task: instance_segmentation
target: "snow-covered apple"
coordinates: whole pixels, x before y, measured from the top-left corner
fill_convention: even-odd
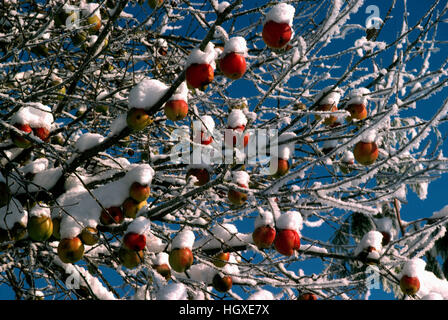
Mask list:
[[[201,144],[204,145],[208,145],[212,143],[213,142],[213,138],[212,136],[208,136],[207,138],[207,134],[203,131],[201,131],[201,137],[200,135]]]
[[[87,25],[90,25],[89,32],[89,33],[94,34],[98,32],[101,27],[102,24],[101,19],[98,15],[93,15],[87,18]]]
[[[169,120],[176,121],[182,120],[183,119],[187,116],[188,112],[188,104],[183,100],[170,100],[165,104],[164,108],[165,114]]]
[[[84,246],[82,242],[78,236],[73,238],[65,238],[60,241],[57,250],[58,255],[62,262],[67,263],[74,263],[82,259],[84,252]]]
[[[222,293],[229,291],[231,288],[233,283],[232,278],[231,276],[226,275],[222,277],[218,274],[216,274],[213,278],[212,282],[213,288],[219,292],[223,292]]]
[[[413,277],[405,275],[404,274],[400,280],[400,287],[403,293],[407,295],[412,295],[418,292],[420,288],[420,282],[418,278],[419,277]]]
[[[236,189],[229,188],[228,193],[228,200],[233,204],[239,206],[243,204],[243,203],[247,201],[248,196],[247,194],[240,191],[234,190]],[[248,189],[248,187],[247,185],[239,184],[238,183],[239,187],[243,188]]]
[[[50,134],[50,132],[47,128],[41,127],[37,128],[33,128],[33,132],[35,136],[39,137],[42,141],[47,142],[49,138]]]
[[[120,261],[123,266],[129,269],[132,269],[140,265],[144,260],[144,254],[143,250],[138,251],[127,249],[128,248],[122,246],[119,250],[118,255]]]
[[[278,158],[273,161],[276,161],[277,166],[277,170],[274,172],[273,177],[276,178],[283,176],[289,172],[290,166],[289,161],[286,159],[285,159]]]
[[[266,226],[260,226],[256,228],[252,234],[252,238],[254,242],[255,245],[260,249],[265,249],[270,248],[274,241],[276,236],[276,229],[268,225],[264,225]]]
[[[44,241],[48,240],[51,236],[53,232],[53,225],[51,217],[47,216],[32,216],[28,221],[27,228],[28,234],[30,238],[34,241]]]
[[[135,200],[132,198],[128,198],[123,202],[122,206],[124,215],[128,218],[135,218],[137,214],[140,210],[142,208],[147,204],[146,200],[139,202]]]
[[[193,263],[193,254],[190,248],[174,248],[169,254],[169,263],[172,269],[180,273],[185,271],[188,270]]]
[[[100,217],[100,221],[103,225],[107,225],[114,224],[114,223],[121,224],[122,223],[124,219],[124,215],[120,207],[108,207],[110,208],[106,208],[106,210],[102,210]]]
[[[138,251],[143,250],[146,246],[146,236],[143,234],[141,234],[133,232],[128,232],[124,237],[123,242],[124,246],[130,250]]]
[[[321,104],[323,105],[319,105],[316,109],[316,111],[327,111],[325,112],[332,111],[337,111],[338,109],[337,105],[333,104]],[[328,126],[335,126],[336,124],[340,124],[338,123],[338,119],[336,116],[332,115],[328,116],[325,116],[323,123]],[[316,118],[316,120],[320,120],[321,118],[321,116],[317,115]]]
[[[127,117],[127,123],[128,127],[132,129],[132,130],[139,131],[143,130],[146,126],[150,124],[151,120],[150,116],[148,115],[144,109],[137,108],[133,108],[128,112]]]
[[[240,125],[242,126],[232,127],[234,128],[230,127],[226,128],[229,129],[234,130],[232,131],[230,136],[232,140],[229,139],[226,134],[224,141],[226,145],[233,148],[237,145],[237,141],[242,138],[241,137],[245,129],[245,125]],[[246,147],[249,141],[249,134],[245,134],[243,138],[243,146]]]
[[[368,142],[360,141],[355,145],[353,153],[356,161],[363,165],[370,165],[374,163],[378,157],[378,148],[375,142]]]
[[[12,130],[10,134],[13,142],[17,147],[22,148],[28,148],[32,146],[32,142],[25,137],[20,136],[20,135],[13,131]],[[32,132],[32,128],[27,124],[14,124],[15,127],[20,130],[26,133],[30,133]]]
[[[138,202],[146,201],[150,195],[150,186],[148,185],[144,185],[137,182],[133,182],[131,186],[129,192],[129,196]]]
[[[171,270],[169,265],[165,263],[166,264],[154,265],[153,264],[153,268],[161,275],[167,280],[169,280],[171,277]]]
[[[318,300],[317,296],[313,293],[304,293],[299,296],[298,300]]]
[[[219,268],[223,268],[229,260],[230,256],[230,253],[228,252],[221,252],[214,256],[212,261],[215,266]]]
[[[274,243],[275,249],[281,254],[287,256],[291,256],[294,252],[300,248],[300,237],[296,230],[283,229],[278,231],[275,238]]]
[[[99,240],[99,236],[98,231],[96,228],[92,227],[85,227],[81,232],[79,236],[80,240],[84,243],[83,244],[91,246],[95,245]]]
[[[291,39],[292,35],[292,29],[288,23],[278,23],[274,21],[267,21],[263,27],[262,33],[262,37],[267,46],[274,49],[280,49],[286,46]]]
[[[347,120],[350,121],[354,119],[361,120],[366,118],[367,116],[367,109],[365,104],[361,103],[357,103],[355,104],[349,104],[346,109],[350,112],[350,116],[347,117]]]
[[[246,61],[244,55],[239,54],[234,52],[230,52],[219,60],[219,67],[225,76],[233,80],[239,79],[243,76],[246,71]]]
[[[190,176],[193,176],[197,178],[197,181],[195,182],[195,186],[200,186],[204,185],[210,181],[210,175],[209,171],[205,168],[190,168],[187,173],[187,181]]]
[[[214,77],[214,72],[213,68],[210,64],[204,63],[200,64],[194,63],[187,67],[186,73],[186,77],[187,85],[191,88],[197,88],[203,90],[209,84],[213,81]]]

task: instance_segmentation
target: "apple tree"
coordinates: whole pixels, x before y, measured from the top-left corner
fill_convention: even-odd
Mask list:
[[[434,0],[419,4],[393,0],[376,5],[362,0],[307,1],[301,0],[270,1],[122,0],[49,0],[43,1],[4,0],[0,9],[0,287],[17,299],[303,299],[357,299],[369,297],[378,285],[400,299],[448,299],[448,237],[446,233],[448,207],[411,217],[406,206],[410,198],[431,199],[430,183],[446,177],[448,159],[444,155],[448,102],[445,98],[448,79],[447,42],[442,38],[447,31],[448,7],[445,1]]]

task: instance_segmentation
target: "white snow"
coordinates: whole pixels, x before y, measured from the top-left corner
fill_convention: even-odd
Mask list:
[[[248,297],[247,300],[275,300],[275,298],[273,294],[266,290],[262,289],[257,291]]]
[[[240,126],[246,126],[246,125],[248,121],[246,116],[243,111],[244,110],[238,109],[232,109],[227,119],[227,124],[228,128],[230,128],[234,129]]]
[[[56,207],[53,210],[53,215],[62,215],[61,228],[61,238],[72,238],[78,235],[84,226],[90,226],[95,227],[99,222],[100,216],[102,209],[96,201],[83,187],[76,187],[69,190],[58,198],[58,203],[63,209]],[[148,164],[132,164],[130,169],[124,177],[118,180],[97,188],[91,191],[97,200],[106,208],[121,206],[124,201],[129,197],[129,189],[133,182],[137,182],[143,185],[148,185],[151,183],[154,171]],[[69,215],[63,211],[67,211]]]
[[[294,152],[295,147],[295,143],[294,141],[289,143],[283,143],[283,142],[296,138],[296,134],[293,132],[285,132],[278,137],[278,140],[273,140],[270,146],[270,151],[273,156],[276,156],[281,159],[288,160]],[[278,146],[278,149],[275,148]]]
[[[182,82],[176,90],[175,93],[167,100],[182,100],[188,103],[188,94],[189,90],[188,89],[186,81]]]
[[[228,241],[233,238],[234,235],[238,233],[238,231],[234,224],[223,223],[225,224],[218,224],[211,229],[211,234],[216,238],[221,240],[224,242]]]
[[[445,206],[440,210],[435,212],[434,212],[432,216],[431,217],[431,218],[436,219],[446,217],[448,214],[448,205],[447,205]]]
[[[245,171],[236,171],[232,172],[232,181],[237,184],[240,185],[244,185],[244,186],[248,187],[250,179],[250,178],[249,174]]]
[[[157,293],[157,300],[187,300],[188,298],[187,291],[185,285],[181,283],[168,283],[168,284],[161,288]]]
[[[237,36],[238,37],[233,37],[226,41],[223,52],[222,56],[226,56],[229,53],[233,53],[231,52],[237,53],[246,57],[248,51],[246,41],[243,37]]]
[[[216,65],[215,61],[217,57],[217,53],[214,47],[213,43],[209,42],[206,47],[204,51],[202,51],[198,48],[195,48],[190,54],[187,59],[185,67],[186,66],[187,67],[193,64],[209,64],[214,70],[216,69]]]
[[[81,10],[84,17],[88,17],[92,15],[95,16],[97,16],[101,21],[101,16],[98,3],[89,3],[81,2],[80,5]]]
[[[330,89],[334,86],[331,85],[326,87],[320,92],[320,93],[316,95],[315,101],[317,102],[321,97],[323,97],[321,101],[320,100],[319,105],[324,105],[328,104],[337,106],[339,103],[342,93],[343,95],[343,90],[337,87],[332,90]]]
[[[369,247],[374,247],[378,253],[382,250],[382,242],[383,236],[380,232],[373,230],[366,233],[358,244],[355,250],[354,254],[357,255],[368,248]]]
[[[129,91],[128,103],[130,108],[145,109],[145,110],[150,109],[153,105],[157,103],[160,98],[167,92],[168,88],[166,85],[158,80],[147,78],[145,78]]]
[[[271,21],[273,21],[279,23],[286,23],[290,26],[292,27],[292,23],[294,18],[295,11],[294,7],[288,4],[284,3],[279,3],[270,9],[266,15],[266,22]]]
[[[352,151],[346,150],[344,153],[342,159],[341,157],[341,162],[349,164],[353,164],[355,159],[354,160],[354,155]]]
[[[368,130],[364,132],[361,138],[361,141],[367,143],[371,143],[375,142],[377,135],[377,131],[373,129],[372,130]]]
[[[192,248],[195,240],[195,236],[192,230],[183,230],[178,233],[175,237],[172,242],[172,249],[183,248]]]
[[[42,205],[38,203],[30,210],[30,214],[29,215],[30,217],[34,216],[39,217],[51,217],[51,211],[49,207],[47,206],[42,206]]]
[[[420,299],[425,300],[444,300],[443,296],[437,293],[430,293],[425,295]]]
[[[278,229],[287,230],[294,230],[298,232],[302,229],[303,225],[303,221],[301,213],[297,211],[288,211],[280,215],[276,222],[276,225]]]
[[[264,210],[260,210],[259,214],[255,220],[254,227],[256,230],[258,227],[265,226],[269,226],[274,227],[274,218],[272,212]]]
[[[222,1],[224,2],[220,2],[218,5],[217,11],[220,13],[224,12],[227,7],[230,6],[230,3],[226,1]]]
[[[99,144],[103,142],[105,138],[101,135],[96,133],[86,133],[82,135],[76,140],[75,147],[79,152],[83,152],[86,150],[90,149]]]
[[[51,108],[47,106],[40,103],[33,103],[32,106],[22,107],[12,116],[11,120],[11,124],[28,124],[32,128],[44,128],[51,131],[51,127],[54,120],[51,112]]]
[[[399,276],[399,278],[400,278],[405,275],[409,277],[419,277],[419,279],[425,270],[426,265],[425,261],[419,258],[415,258],[407,261],[403,267]]]
[[[110,134],[109,132],[108,136],[113,136],[117,134],[127,127],[127,122],[126,117],[127,119],[127,115],[126,113],[122,113],[115,119],[114,119],[110,125]]]
[[[150,230],[150,220],[143,216],[139,216],[132,221],[127,228],[126,234],[127,233],[147,234]]]
[[[168,254],[165,252],[160,252],[152,259],[152,263],[156,266],[165,265],[163,264],[169,265],[169,254]]]
[[[348,99],[347,105],[354,104],[362,104],[367,105],[368,100],[368,96],[370,93],[370,91],[368,89],[361,87],[359,88],[353,89],[349,94],[348,96],[349,100]]]
[[[12,198],[8,205],[6,205],[0,208],[0,216],[2,217],[0,220],[0,228],[5,230],[12,229],[15,223],[19,223],[24,226],[26,226],[28,221],[28,215],[26,210],[22,206],[20,202],[16,198]]]

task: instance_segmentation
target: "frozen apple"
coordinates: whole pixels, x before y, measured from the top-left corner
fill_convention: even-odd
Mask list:
[[[129,196],[138,202],[146,201],[150,195],[150,189],[149,185],[143,185],[137,182],[133,182],[131,186],[129,192]]]
[[[67,263],[74,263],[82,259],[84,252],[84,246],[82,242],[78,236],[73,238],[68,238],[62,239],[59,243],[57,250],[58,255],[62,262]]]
[[[126,248],[130,250],[138,251],[143,250],[146,246],[146,236],[143,234],[141,234],[133,232],[129,232],[124,236],[123,243]]]
[[[238,206],[242,205],[245,201],[247,201],[248,196],[247,194],[237,190],[230,188],[228,191],[228,200],[233,204]],[[248,186],[241,184],[238,185],[242,188],[248,189]]]
[[[260,226],[256,228],[252,234],[252,238],[254,242],[255,245],[260,249],[265,249],[270,248],[274,241],[276,236],[276,229],[268,225],[264,225],[266,226]]]
[[[83,244],[92,246],[99,242],[99,236],[98,231],[96,228],[92,227],[87,227],[83,229],[79,237],[83,243]]]
[[[47,129],[43,127],[38,127],[40,128],[34,128],[33,131],[34,135],[40,138],[42,141],[47,142],[49,138],[50,134],[50,131]]]
[[[32,146],[32,142],[25,137],[21,136],[15,132],[11,130],[11,138],[13,142],[17,147],[22,148],[28,148]],[[30,133],[32,132],[32,128],[27,124],[15,124],[14,126],[18,129],[26,133]]]
[[[418,278],[419,277],[413,277],[405,275],[400,279],[400,287],[403,293],[407,295],[411,295],[415,294],[419,291],[420,287],[420,282]]]
[[[134,219],[139,211],[147,204],[146,200],[139,202],[135,200],[132,198],[128,198],[123,202],[122,206],[124,215],[128,218],[132,218]]]
[[[150,116],[148,115],[144,109],[133,108],[128,112],[127,117],[127,123],[128,127],[136,131],[140,131],[144,129],[146,126],[150,124],[151,120]]]
[[[229,53],[219,60],[219,67],[225,76],[233,80],[239,79],[243,76],[246,71],[246,61],[244,55],[239,54],[234,52]]]
[[[128,249],[125,247],[120,247],[118,254],[119,258],[120,261],[123,266],[129,269],[132,269],[140,265],[144,260],[144,255],[143,250],[137,251],[132,250]]]
[[[350,113],[350,116],[346,119],[349,121],[351,121],[353,119],[362,120],[366,118],[367,116],[367,109],[365,104],[361,103],[356,103],[358,104],[349,104],[347,107],[347,111],[351,112]]]
[[[228,252],[221,252],[213,257],[213,261],[212,259],[214,265],[219,268],[223,268],[229,260],[230,256],[230,253]]]
[[[304,293],[299,296],[298,300],[318,300],[318,299],[316,295],[312,293]]]
[[[104,210],[102,210],[100,217],[100,222],[104,225],[116,224],[120,224],[122,223],[124,219],[124,215],[120,207],[111,207]]]
[[[274,243],[275,249],[281,254],[287,256],[291,256],[294,252],[300,248],[300,237],[295,230],[284,229],[278,231],[275,238]]]
[[[278,178],[285,175],[289,172],[290,166],[289,161],[286,159],[277,158],[277,159],[273,160],[275,161],[277,165],[277,169],[272,176],[275,178]]]
[[[193,254],[190,248],[176,248],[172,250],[171,251],[169,255],[169,263],[172,268],[173,269],[177,272],[183,272],[189,269],[190,267],[193,263]]]
[[[194,63],[187,67],[186,74],[186,80],[189,87],[194,88],[205,89],[205,87],[213,81],[214,77],[214,72],[213,68],[210,64],[204,63],[200,64],[198,63]]]
[[[32,216],[28,222],[27,229],[29,237],[34,241],[44,241],[48,240],[51,236],[53,232],[53,225],[51,217],[47,216]]]
[[[222,277],[218,274],[217,274],[213,277],[212,284],[215,290],[222,293],[229,291],[231,289],[233,281],[232,282],[232,277],[227,275]]]
[[[153,265],[153,268],[162,276],[167,280],[169,280],[171,277],[171,270],[168,264],[162,264],[160,265]]]
[[[359,141],[355,146],[353,153],[356,161],[363,165],[370,165],[374,163],[378,157],[378,148],[375,142],[369,142]]]
[[[190,168],[187,173],[187,181],[190,176],[193,176],[197,178],[197,181],[195,182],[195,186],[200,186],[204,185],[210,181],[210,175],[209,171],[205,168]]]
[[[165,105],[164,110],[166,115],[168,119],[174,121],[178,121],[183,119],[187,116],[188,112],[188,104],[183,100],[169,100]]]
[[[262,37],[267,46],[274,49],[280,49],[286,46],[291,39],[292,35],[292,29],[288,23],[278,23],[274,21],[269,21],[264,24],[262,32]]]

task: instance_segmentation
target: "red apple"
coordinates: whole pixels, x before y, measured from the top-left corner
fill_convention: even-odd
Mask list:
[[[367,116],[367,112],[366,105],[362,103],[358,104],[351,104],[347,106],[347,111],[351,112],[350,113],[350,116],[348,117],[347,118],[348,121],[352,121],[350,120],[355,119],[361,120],[366,118]]]
[[[325,116],[325,118],[323,122],[326,125],[332,127],[339,125],[338,118],[335,116],[331,115],[329,116]],[[336,105],[330,104],[326,104],[322,105],[319,105],[316,109],[316,111],[337,111],[338,109]],[[316,120],[320,120],[321,118],[322,117],[317,115],[316,118]]]
[[[77,237],[71,239],[65,238],[67,239],[62,239],[59,243],[57,250],[58,255],[62,262],[67,263],[74,263],[78,261],[83,257],[84,251],[84,246],[81,240]]]
[[[121,224],[122,223],[124,219],[124,215],[120,207],[111,207],[101,211],[100,221],[103,225],[107,225],[114,224],[114,223]]]
[[[245,126],[243,125],[241,126],[240,126],[233,128],[228,127],[227,129],[231,129],[234,131],[231,133],[232,141],[231,139],[232,143],[225,135],[225,141],[224,141],[226,145],[233,148],[241,138],[242,133],[245,129]],[[246,147],[249,141],[249,134],[245,134],[243,138],[243,146]]]
[[[142,263],[144,259],[144,255],[143,250],[138,251],[130,250],[125,247],[120,247],[118,254],[119,259],[122,265],[127,268],[132,269],[138,266]]]
[[[184,119],[187,115],[188,111],[188,104],[183,100],[169,100],[165,105],[164,109],[165,113],[165,114],[169,120],[176,121]]]
[[[189,176],[194,176],[196,177],[198,181],[195,184],[195,186],[200,186],[204,185],[210,181],[210,175],[209,171],[205,168],[190,168],[187,173],[187,178],[188,180]]]
[[[403,293],[407,295],[412,295],[418,292],[420,288],[420,282],[418,278],[416,277],[410,277],[406,275],[404,275],[400,280],[400,287]]]
[[[128,198],[122,203],[123,211],[124,215],[129,218],[135,218],[140,209],[144,207],[147,202],[145,201],[138,202],[136,201],[132,198]]]
[[[186,71],[186,79],[188,87],[194,88],[205,89],[205,87],[213,81],[214,77],[214,71],[211,65],[207,64],[198,64],[196,63],[189,66]]]
[[[35,136],[39,137],[42,141],[47,142],[49,140],[50,132],[50,131],[45,128],[41,127],[39,128],[34,128],[33,131]]]
[[[273,228],[267,225],[263,226],[261,226],[255,229],[253,233],[252,234],[252,238],[254,242],[255,245],[260,249],[265,249],[270,248],[274,241],[275,240],[276,232],[275,228]]]
[[[99,240],[99,236],[98,231],[96,228],[92,227],[87,227],[85,228],[84,228],[79,236],[80,240],[84,243],[83,244],[91,246],[95,245]]]
[[[275,160],[277,163],[277,170],[273,175],[274,178],[278,178],[287,174],[290,168],[289,160],[278,158]]]
[[[150,189],[149,185],[143,185],[137,182],[134,182],[131,186],[129,192],[130,197],[137,201],[138,202],[146,201],[150,195]]]
[[[148,0],[148,2],[149,6],[153,9],[157,9],[158,7],[162,6],[164,0]]]
[[[222,277],[218,274],[217,274],[213,277],[212,284],[213,286],[215,290],[216,290],[223,293],[228,291],[231,289],[232,285],[232,280],[231,276],[226,276]]]
[[[169,263],[172,269],[173,269],[177,272],[181,273],[189,269],[190,267],[193,263],[193,254],[190,248],[176,248],[171,251],[169,255]]]
[[[212,143],[213,141],[213,137],[211,136],[210,135],[207,139],[205,136],[205,132],[201,131],[201,144],[204,145],[208,145]]]
[[[271,48],[278,49],[285,47],[290,40],[292,36],[292,30],[288,23],[278,23],[274,21],[269,21],[264,24],[262,32],[262,37],[267,46]]]
[[[153,265],[153,268],[161,275],[167,280],[169,280],[171,277],[171,270],[168,264],[162,264],[160,265]]]
[[[28,234],[30,238],[34,241],[44,241],[48,240],[51,236],[53,232],[53,225],[51,217],[47,216],[32,216],[28,221],[27,228]]]
[[[230,257],[230,253],[228,252],[221,252],[213,257],[213,263],[216,267],[221,268],[223,268],[226,264]]]
[[[241,78],[244,74],[246,70],[246,61],[244,56],[235,52],[231,52],[224,57],[219,60],[219,66],[224,75],[232,80],[236,80]]]
[[[294,250],[298,250],[300,247],[300,237],[296,231],[287,229],[283,229],[278,231],[274,241],[274,243],[275,249],[281,254],[288,256],[291,256],[294,252]]]
[[[26,138],[19,135],[13,131],[11,131],[11,138],[13,142],[17,147],[22,148],[28,148],[32,146],[32,142]],[[14,126],[18,129],[27,133],[31,133],[32,132],[32,128],[27,124],[14,124]]]
[[[353,153],[356,161],[363,165],[369,165],[374,163],[378,157],[378,148],[375,142],[367,142],[359,141],[355,146]]]
[[[97,15],[93,15],[87,18],[87,25],[91,25],[90,29],[89,27],[89,32],[92,34],[94,34],[98,32],[102,25],[101,20]]]
[[[138,251],[143,250],[146,246],[146,237],[144,234],[140,234],[132,232],[128,232],[124,237],[124,238],[123,242],[126,247],[131,250]]]
[[[247,194],[230,188],[228,192],[228,198],[229,200],[232,204],[240,206],[241,205],[246,201],[247,201]],[[237,184],[242,188],[247,188],[249,187],[241,184]]]
[[[298,300],[318,300],[317,296],[315,294],[311,293],[304,293],[299,296]]]
[[[382,231],[381,233],[383,236],[382,242],[382,246],[385,246],[389,244],[391,240],[391,235],[390,233],[386,231]]]
[[[140,131],[144,129],[146,126],[150,124],[151,120],[150,116],[148,115],[144,109],[141,109],[133,108],[128,112],[127,117],[127,123],[128,127],[136,131]]]

